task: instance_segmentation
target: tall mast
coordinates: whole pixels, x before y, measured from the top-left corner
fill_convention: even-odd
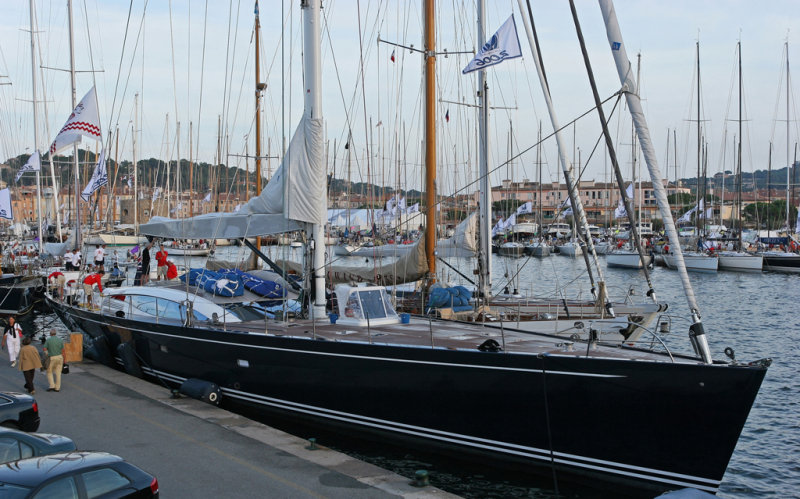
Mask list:
[[[32,82],[33,116],[34,138],[34,150],[33,154],[37,154],[39,143],[39,132],[37,114],[36,58],[35,35],[35,24],[34,1],[30,0],[29,5],[31,48]],[[44,237],[42,229],[42,219],[41,190],[40,167],[36,172],[37,198],[37,213],[39,246],[39,252],[41,255],[43,248],[43,241]]]
[[[630,91],[635,86],[631,79],[631,67],[611,0],[598,0],[604,20],[609,44],[632,118],[636,124],[640,146],[651,177],[654,193],[669,240],[670,245],[674,252],[679,276],[682,283],[693,322],[689,329],[690,340],[696,352],[706,364],[710,364],[712,360],[699,309],[683,258],[679,240],[667,199],[666,190],[662,183],[662,177],[640,100],[638,95]]]
[[[790,173],[791,169],[790,156],[790,123],[789,119],[790,97],[790,78],[789,55],[788,41],[785,42],[786,52],[786,159],[787,166],[786,183],[786,225],[787,235],[789,234],[790,228],[790,208],[789,204],[790,198]]]
[[[80,192],[78,148],[77,141],[73,145],[74,171],[74,217],[76,241],[75,245],[78,249],[82,247],[81,240],[81,223]],[[68,17],[69,39],[71,88],[72,107],[73,109],[77,106],[76,89],[74,43],[72,0],[68,0]]]
[[[261,159],[261,119],[260,106],[262,90],[267,86],[260,81],[260,23],[258,3],[256,1],[255,18],[255,106],[256,110],[255,119],[255,138],[256,156],[255,160],[256,188],[256,196],[260,195],[262,188]],[[260,236],[256,238],[256,247],[261,249],[261,239]]]
[[[543,220],[542,211],[542,173],[541,152],[542,130],[542,125],[540,120],[539,122],[537,141],[537,158],[538,180],[538,228],[539,240],[542,241]]]
[[[642,197],[641,168],[637,169],[638,151],[636,145],[636,136],[634,124],[632,122],[633,164],[634,176],[633,180],[638,180],[638,208],[637,225],[636,229],[637,231],[641,230],[642,216]],[[637,70],[636,91],[637,95],[640,95],[640,89],[641,81],[640,77],[641,63],[641,53],[637,53]]]
[[[742,76],[741,41],[737,42],[738,58],[739,85],[738,98],[738,134],[739,138],[737,152],[738,179],[737,200],[737,213],[739,221],[738,240],[738,251],[742,251],[743,247],[742,233],[743,229],[742,206],[743,175],[742,166]]]
[[[321,23],[320,16],[321,0],[301,0],[301,8],[304,26],[303,32],[304,56],[304,83],[305,87],[304,96],[304,114],[307,119],[318,120],[323,120],[322,97],[321,64],[320,52],[321,42]],[[325,252],[324,223],[322,224],[312,224],[311,231],[314,242],[313,263],[314,295],[314,305],[312,309],[312,318],[317,319],[325,317]],[[308,151],[309,155],[316,157],[322,165],[324,157],[321,142],[315,143],[314,149]],[[327,189],[323,189],[320,204],[321,213],[325,213],[327,206]]]
[[[194,193],[193,172],[194,168],[193,163],[193,139],[192,135],[193,131],[193,124],[190,120],[189,127],[189,216],[192,217],[194,216]]]
[[[139,95],[137,91],[135,95],[134,106],[134,121],[132,137],[133,159],[134,192],[134,204],[133,208],[134,216],[134,232],[137,237],[139,233],[138,204],[139,199],[138,192],[138,177],[137,154],[138,115],[138,101]]]
[[[117,213],[116,209],[117,205],[117,186],[119,167],[118,155],[119,139],[119,127],[117,126],[115,134],[115,154],[114,161],[115,165],[114,170],[114,180],[112,183],[111,196],[110,201],[112,208],[112,213],[111,220],[107,222],[107,229],[112,229],[115,222]]]
[[[436,83],[435,72],[436,63],[435,50],[435,0],[425,0],[425,38],[424,42],[425,56],[425,132],[425,158],[426,228],[425,250],[429,274],[428,278],[431,283],[435,278],[436,261],[435,256],[436,228],[435,224],[436,196],[435,184],[436,176],[436,140],[435,117],[435,87]]]
[[[488,88],[485,69],[480,69],[478,73],[479,117],[479,166],[480,188],[479,238],[480,244],[479,255],[479,293],[487,300],[491,292],[491,250],[490,246],[492,221],[491,188],[488,169],[488,160],[489,138],[488,129],[489,111]],[[486,15],[485,8],[485,0],[479,0],[477,7],[477,41],[482,44],[486,39],[485,26]]]
[[[175,182],[176,202],[175,206],[176,216],[180,216],[182,194],[181,183],[181,167],[180,144],[180,122],[176,121],[177,130],[176,133],[176,153],[177,157],[176,168],[176,178]]]
[[[697,236],[699,237],[701,233],[701,215],[700,211],[701,189],[700,183],[701,169],[701,144],[702,140],[701,133],[701,115],[700,111],[701,99],[701,93],[700,88],[701,84],[700,79],[700,60],[699,39],[696,43],[697,84],[697,165],[696,188],[696,207],[697,209],[695,215]]]

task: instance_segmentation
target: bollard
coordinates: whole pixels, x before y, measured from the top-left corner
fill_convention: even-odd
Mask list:
[[[410,484],[416,487],[424,487],[429,485],[429,475],[427,470],[417,470],[415,473],[415,477],[413,482]]]
[[[316,438],[312,437],[308,439],[309,445],[305,447],[308,450],[318,450],[317,441],[316,443]]]

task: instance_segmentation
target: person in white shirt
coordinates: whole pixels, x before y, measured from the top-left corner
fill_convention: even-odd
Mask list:
[[[72,262],[74,270],[80,270],[81,268],[81,259],[82,255],[80,250],[76,248],[73,253],[72,258]]]
[[[64,262],[65,270],[69,271],[72,270],[77,270],[73,268],[72,262],[73,258],[73,254],[74,250],[70,250],[63,256]]]
[[[104,264],[105,248],[104,250],[105,245],[96,245],[96,249],[94,255],[94,263],[97,270],[104,270]]]

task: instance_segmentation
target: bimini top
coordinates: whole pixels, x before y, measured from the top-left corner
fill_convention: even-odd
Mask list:
[[[168,319],[185,321],[187,313],[187,301],[192,302],[193,321],[200,321],[210,320],[229,323],[242,321],[236,313],[202,296],[187,294],[185,290],[154,286],[135,286],[118,288],[106,288],[103,294],[104,298],[101,310],[104,314],[115,315],[119,317],[142,319],[152,318],[157,319]]]
[[[399,317],[393,307],[385,288],[381,286],[369,286],[357,287],[341,284],[335,287],[335,293],[338,304],[339,316],[338,322],[342,324],[360,326],[392,324],[400,323]]]

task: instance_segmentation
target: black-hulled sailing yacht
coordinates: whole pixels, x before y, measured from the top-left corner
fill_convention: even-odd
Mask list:
[[[463,455],[489,457],[494,464],[509,462],[528,467],[552,467],[574,474],[661,491],[686,486],[716,492],[768,367],[768,360],[751,363],[711,361],[697,309],[690,334],[697,356],[687,356],[622,347],[606,347],[593,342],[568,342],[553,336],[447,321],[398,317],[383,287],[338,285],[330,307],[337,317],[326,315],[321,285],[304,318],[267,319],[244,306],[182,284],[122,288],[104,296],[98,311],[48,298],[55,311],[67,325],[83,330],[92,340],[98,357],[129,372],[178,384],[191,377],[219,384],[226,404],[249,407],[318,424],[345,425],[352,430],[379,431],[428,447],[454,448]],[[325,202],[320,67],[320,0],[302,0],[304,35],[305,112],[281,166],[263,192],[236,213],[207,215],[179,221],[156,220],[142,227],[142,233],[163,237],[180,230],[187,237],[248,237],[323,224]],[[426,0],[425,55],[429,79],[435,66],[434,0]],[[324,252],[320,230],[311,230],[319,253]],[[309,275],[322,276],[322,267],[316,259]],[[434,109],[429,101],[427,118],[432,125]]]

